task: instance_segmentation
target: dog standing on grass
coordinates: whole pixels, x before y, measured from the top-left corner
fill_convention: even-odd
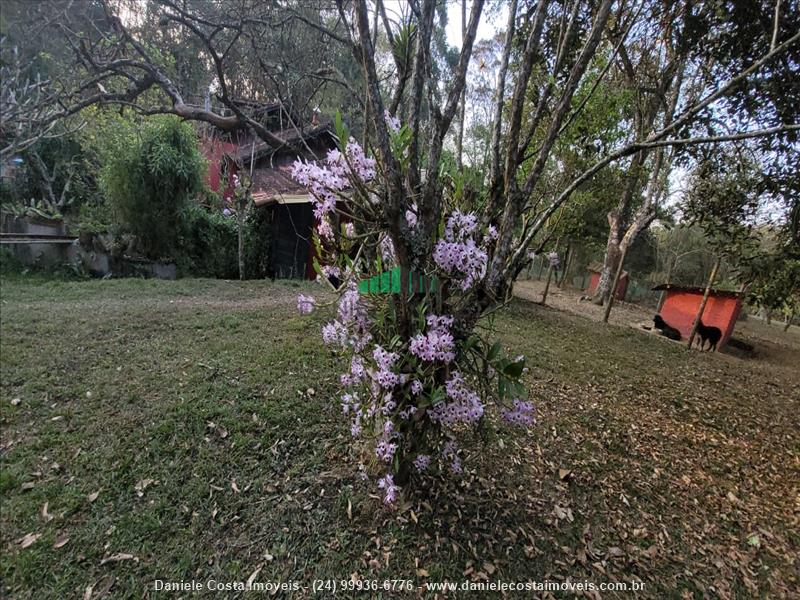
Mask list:
[[[699,338],[698,343],[702,352],[707,340],[709,344],[708,350],[712,351],[716,351],[718,342],[719,342],[722,336],[722,332],[719,328],[712,326],[707,326],[702,323],[701,319],[698,324],[697,331]]]
[[[679,331],[675,328],[667,324],[663,319],[660,314],[656,314],[653,319],[655,328],[661,331],[662,335],[672,340],[679,341],[681,340],[681,336]]]

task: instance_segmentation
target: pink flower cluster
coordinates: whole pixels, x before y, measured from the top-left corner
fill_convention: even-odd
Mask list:
[[[366,308],[359,294],[355,283],[351,281],[339,300],[337,315],[337,319],[323,326],[322,332],[324,343],[331,345],[337,345],[344,348],[351,347],[357,351],[362,351],[372,339],[369,330],[369,322]]]
[[[394,483],[392,474],[388,474],[379,480],[377,484],[379,488],[384,490],[384,498],[383,500],[384,504],[390,505],[395,502],[399,489]]]
[[[380,460],[387,463],[391,463],[397,448],[397,444],[384,440],[380,440],[376,445],[375,453]]]
[[[372,373],[372,378],[381,388],[390,389],[399,383],[400,379],[398,375],[391,370],[400,357],[397,353],[387,351],[379,345],[376,345],[373,351],[373,356],[378,370]]]
[[[400,129],[401,125],[400,119],[398,117],[392,116],[388,109],[384,109],[384,118],[386,123],[388,127],[393,133],[397,133]]]
[[[317,231],[321,237],[330,240],[334,239],[333,230],[326,216],[335,210],[338,195],[349,186],[348,179],[354,177],[369,183],[376,175],[376,161],[366,156],[363,149],[352,137],[347,144],[344,155],[337,149],[329,150],[323,165],[298,159],[292,164],[292,177],[299,183],[309,188],[314,206],[314,214],[318,221]]]
[[[503,419],[512,424],[529,427],[535,423],[535,409],[531,402],[515,399],[511,409],[503,409],[501,412]]]
[[[333,277],[338,278],[342,278],[342,273],[340,268],[336,266],[332,265],[323,265],[321,268],[322,275],[327,278],[331,278]]]
[[[301,294],[299,294],[297,300],[297,305],[298,311],[302,314],[306,315],[312,313],[316,306],[316,300],[314,297]]]
[[[458,448],[456,442],[452,439],[446,442],[442,450],[442,457],[447,460],[450,460],[450,464],[451,470],[455,473],[462,473],[462,468],[460,459],[458,456]]]
[[[343,172],[339,174],[332,169],[320,165],[316,163],[297,159],[292,165],[292,177],[299,183],[309,188],[314,206],[314,214],[316,218],[320,219],[335,209],[337,198],[336,192],[344,190],[347,185],[347,180]],[[338,150],[332,150],[327,157],[329,161],[334,151],[341,156]]]
[[[384,264],[390,265],[396,262],[395,250],[393,242],[391,238],[388,234],[384,234],[380,239],[379,248],[381,254],[381,258]]]
[[[393,421],[387,420],[384,424],[382,434],[377,442],[375,452],[377,457],[382,461],[390,464],[399,445],[391,441],[393,437],[395,437]]]
[[[479,420],[484,414],[484,407],[477,393],[470,389],[459,372],[454,372],[446,384],[446,394],[450,401],[443,401],[434,406],[430,413],[430,418],[444,425],[454,425],[460,423],[473,423]]]
[[[363,182],[368,182],[375,178],[376,170],[376,161],[366,156],[362,147],[351,136],[345,150],[350,165],[351,165],[353,174]]]
[[[429,455],[421,454],[415,458],[413,462],[414,466],[418,472],[422,472],[426,471],[429,466],[431,458]]]
[[[486,250],[477,244],[474,237],[477,226],[477,217],[471,213],[465,213],[455,210],[447,219],[444,238],[439,240],[434,248],[433,259],[439,268],[459,281],[462,290],[468,290],[478,281],[485,276],[488,258]]]
[[[361,358],[360,356],[354,355],[351,359],[351,363],[350,370],[340,376],[340,382],[343,387],[347,387],[356,385],[365,379],[367,374]]]
[[[417,204],[412,202],[411,208],[405,211],[405,218],[409,229],[416,229],[418,221],[417,213],[418,211]]]
[[[453,318],[449,316],[428,315],[427,320],[427,332],[418,334],[411,340],[409,349],[412,354],[425,361],[431,362],[438,361],[449,363],[455,359],[455,341],[449,330],[453,323]]]

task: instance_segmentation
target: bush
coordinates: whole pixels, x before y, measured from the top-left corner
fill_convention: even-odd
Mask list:
[[[114,230],[114,217],[112,208],[108,203],[99,201],[90,201],[81,205],[74,225],[79,233],[84,233],[97,234],[106,233]]]
[[[235,218],[225,216],[218,212],[212,212],[194,203],[190,203],[181,211],[179,245],[176,252],[176,260],[180,274],[185,276],[189,275],[230,279],[238,278],[237,243],[237,230]]]
[[[181,227],[181,216],[188,200],[201,191],[205,164],[198,148],[196,133],[192,126],[171,116],[151,119],[145,126],[139,139],[121,138],[115,152],[103,169],[102,180],[104,188],[124,229],[137,237],[139,250],[147,257],[158,259],[175,252],[178,234]]]
[[[238,266],[237,245],[238,239],[237,222],[235,216],[226,216],[214,210],[209,210],[195,203],[189,203],[181,212],[181,228],[176,255],[180,275],[234,279],[238,278]],[[258,279],[267,277],[269,273],[269,257],[271,218],[271,211],[256,209],[249,213],[245,222],[245,274],[247,279]]]
[[[271,232],[273,211],[263,208],[255,208],[248,214],[245,224],[245,276],[249,279],[262,279],[271,275],[270,263],[271,249]]]

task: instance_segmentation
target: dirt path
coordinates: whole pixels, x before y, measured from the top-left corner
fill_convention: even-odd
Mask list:
[[[768,325],[759,319],[751,318],[737,322],[733,336],[752,346],[754,352],[746,355],[731,348],[725,348],[722,352],[736,358],[762,361],[772,366],[797,372],[800,361],[800,328],[794,326],[784,333],[780,324]],[[594,304],[587,300],[581,300],[582,292],[571,288],[560,289],[551,283],[546,303],[548,307],[571,313],[601,323],[605,308]],[[614,325],[630,327],[646,333],[642,326],[649,325],[655,312],[653,308],[617,301],[612,308],[609,320]],[[514,295],[520,298],[540,303],[546,282],[535,280],[518,280],[514,286]]]
[[[574,313],[596,321],[602,321],[605,308],[594,304],[587,300],[581,301],[582,292],[571,288],[558,289],[552,282],[548,292],[547,305],[560,310]],[[614,305],[609,319],[612,324],[638,327],[639,323],[646,321],[650,321],[655,313],[652,309],[629,303],[616,301]],[[514,286],[514,295],[524,299],[540,303],[545,286],[545,281],[534,280],[517,281]]]

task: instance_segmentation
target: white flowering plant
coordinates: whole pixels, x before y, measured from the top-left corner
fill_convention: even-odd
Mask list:
[[[509,425],[528,427],[535,423],[535,411],[521,382],[526,359],[504,357],[499,343],[490,344],[459,317],[463,305],[486,275],[488,259],[498,232],[491,225],[481,226],[476,215],[461,207],[458,184],[444,189],[446,205],[426,256],[412,264],[395,250],[398,233],[386,227],[383,206],[387,192],[380,164],[360,147],[337,117],[336,128],[341,147],[331,150],[321,162],[295,161],[292,176],[309,189],[316,221],[315,239],[319,280],[331,286],[338,295],[335,317],[322,328],[323,341],[341,356],[344,369],[340,377],[341,393],[338,400],[354,439],[360,440],[370,463],[364,471],[374,473],[385,504],[392,505],[403,487],[436,469],[459,473],[462,467],[458,438],[468,430],[487,426],[487,414],[491,408]],[[418,206],[410,198],[402,208],[401,243],[407,247],[419,234]],[[401,277],[394,293],[366,293],[368,287],[358,283],[392,270]],[[387,113],[386,119],[394,154],[402,157],[409,142],[408,129]],[[309,315],[319,304],[311,295],[298,296],[298,311]]]

